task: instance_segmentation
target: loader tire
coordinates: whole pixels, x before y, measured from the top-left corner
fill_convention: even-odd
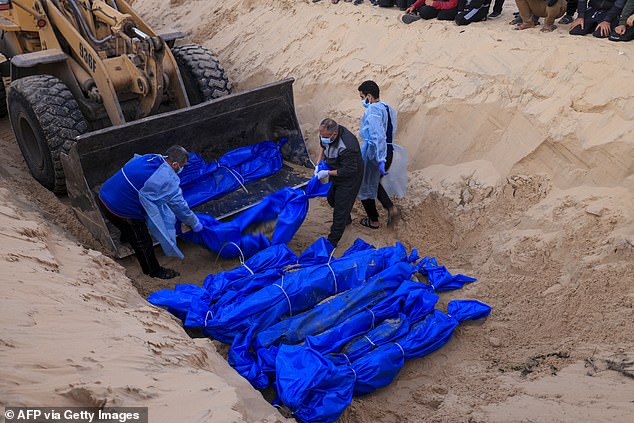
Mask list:
[[[63,82],[54,76],[46,75],[34,75],[13,81],[9,88],[7,100],[10,121],[18,144],[27,165],[32,175],[40,184],[57,194],[66,193],[65,177],[60,159],[60,152],[69,149],[75,141],[76,137],[87,131],[88,127],[85,119],[73,95]]]
[[[231,85],[224,71],[217,58],[211,54],[209,50],[199,45],[193,44],[187,44],[172,48],[172,52],[177,62],[191,106],[230,94],[231,90]]]
[[[7,114],[7,105],[6,90],[4,84],[1,77],[0,78],[0,118],[5,117]]]

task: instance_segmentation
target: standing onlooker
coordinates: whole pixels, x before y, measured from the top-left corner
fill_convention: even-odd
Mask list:
[[[358,88],[362,104],[366,110],[361,120],[360,133],[363,143],[361,150],[364,166],[363,182],[359,191],[359,197],[368,216],[361,219],[360,225],[374,229],[379,229],[379,217],[375,200],[378,198],[383,207],[388,211],[388,223],[394,222],[399,216],[399,212],[390,199],[380,182],[381,177],[387,174],[393,159],[393,140],[396,130],[396,111],[388,105],[380,100],[380,93],[379,86],[373,81],[369,80],[363,82]]]
[[[590,0],[588,5],[587,0],[579,0],[577,6],[578,16],[571,24],[569,33],[572,35],[585,35],[591,33],[598,38],[607,38],[615,28],[617,26],[620,13],[624,6],[625,0]]]
[[[439,20],[454,20],[457,14],[458,8],[458,0],[418,0],[405,10],[405,15],[402,16],[402,21],[407,24],[411,23],[422,18],[426,20],[436,18]]]
[[[622,11],[618,26],[614,30],[610,36],[610,41],[631,41],[634,37],[634,0],[627,0]]]
[[[317,172],[317,178],[322,179],[329,177],[332,184],[327,196],[327,201],[333,209],[333,220],[328,239],[335,248],[344,233],[346,226],[352,222],[350,214],[360,187],[363,176],[363,163],[358,140],[348,129],[338,124],[333,119],[327,118],[321,122],[319,127],[321,151],[319,155],[318,162],[324,161],[331,170],[322,170]]]

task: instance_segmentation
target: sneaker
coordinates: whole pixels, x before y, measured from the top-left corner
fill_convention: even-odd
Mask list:
[[[572,23],[574,19],[573,16],[569,15],[565,15],[557,22],[563,24],[568,24]]]
[[[495,11],[491,13],[488,16],[489,19],[494,19],[500,16],[501,14],[501,12]]]
[[[165,279],[171,279],[175,277],[180,276],[180,273],[172,269],[165,268],[160,266],[159,270],[153,274],[149,275],[154,278]]]
[[[359,5],[364,2],[362,1],[364,0],[354,0],[353,5]]]
[[[421,18],[419,15],[415,14],[405,14],[401,16],[401,21],[406,24],[410,24],[413,22],[420,20]]]

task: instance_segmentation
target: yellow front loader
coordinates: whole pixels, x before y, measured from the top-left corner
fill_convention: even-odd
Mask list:
[[[236,192],[196,207],[195,211],[223,218],[256,204],[266,195],[287,186],[302,186],[308,181],[306,167],[312,167],[295,112],[291,78],[238,94],[230,94],[231,86],[217,59],[204,47],[191,44],[173,46],[180,33],[158,34],[140,19],[126,0],[0,0],[0,73],[11,80],[8,90],[0,83],[0,117],[8,113],[17,142],[33,177],[47,188],[57,193],[68,192],[73,207],[82,223],[119,258],[130,253],[119,244],[115,228],[107,225],[96,204],[96,195],[101,184],[135,154],[158,153],[176,143],[210,161],[230,150],[266,140],[274,141],[287,140],[281,148],[284,166],[278,173],[253,184],[247,192]]]
[[[59,159],[60,152],[80,134],[109,126],[117,125],[171,110],[182,109],[198,103],[229,94],[231,87],[222,67],[208,50],[198,45],[172,46],[179,33],[157,34],[136,15],[127,1],[120,0],[0,0],[0,51],[4,56],[4,63],[0,67],[3,77],[11,77],[11,84],[6,94],[3,85],[0,100],[3,105],[7,96],[7,109],[0,112],[8,112],[17,141],[32,174],[42,185],[58,193],[65,191],[64,175]]]

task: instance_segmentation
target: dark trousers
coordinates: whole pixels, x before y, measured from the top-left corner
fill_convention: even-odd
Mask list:
[[[379,216],[375,200],[373,199],[368,199],[360,201],[362,204],[370,221],[375,222],[379,221]],[[378,191],[377,194],[377,198],[383,207],[387,210],[391,209],[394,205],[387,193],[379,181]],[[393,152],[391,149],[387,154],[385,167],[386,171],[390,169],[393,158]]]
[[[626,32],[622,35],[617,34],[614,30],[612,32],[609,39],[612,41],[632,41],[634,38],[634,27],[626,27]]]
[[[597,25],[604,20],[604,18],[608,11],[606,10],[599,10],[592,8],[588,8],[584,16],[584,26],[583,30],[580,26],[578,26],[569,31],[569,35],[586,35],[592,32],[594,37],[601,38],[607,38],[610,34],[606,36],[601,35],[599,30],[597,30]],[[612,32],[618,23],[618,15],[611,24]]]
[[[121,233],[121,241],[126,242],[130,244],[141,267],[144,274],[152,276],[156,274],[161,268],[156,257],[154,250],[153,241],[146,224],[144,220],[125,218],[115,215],[100,201],[98,201],[101,210],[104,215]]]
[[[493,12],[501,13],[503,8],[504,0],[495,0],[493,7]],[[575,8],[576,6],[576,0],[575,2]]]
[[[577,0],[567,0],[567,5],[566,12],[565,14],[569,16],[574,16],[574,15],[577,10]]]
[[[460,26],[469,25],[470,23],[484,21],[487,17],[490,5],[489,0],[481,1],[476,1],[472,1],[473,5],[469,5],[469,7],[465,6],[466,1],[461,1],[459,5],[459,11],[455,19],[456,24]],[[474,7],[476,3],[480,5],[478,7]]]
[[[431,6],[423,5],[418,10],[419,15],[423,19],[431,19],[436,18],[439,20],[454,20],[458,11],[457,7],[452,9],[437,9]]]
[[[332,245],[336,247],[344,233],[346,225],[351,223],[351,212],[361,184],[361,179],[338,184],[333,183],[328,193],[327,198],[328,203],[333,209],[333,220],[328,239]]]

